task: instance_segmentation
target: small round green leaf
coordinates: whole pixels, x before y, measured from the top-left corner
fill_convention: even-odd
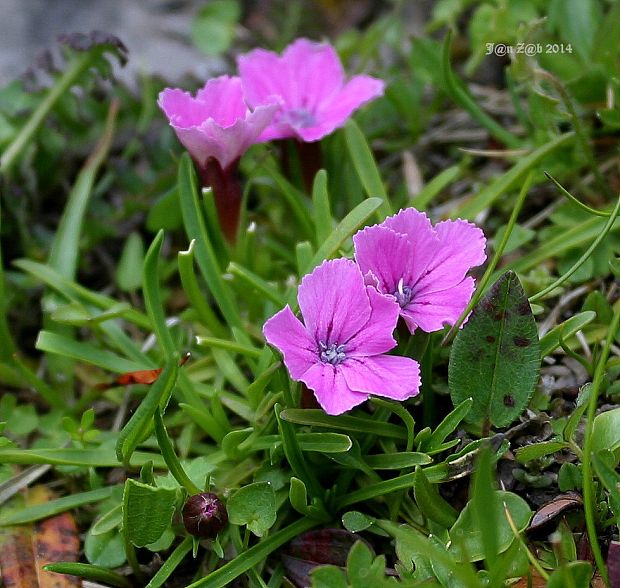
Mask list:
[[[608,449],[613,452],[620,447],[620,408],[598,414],[594,420],[592,434],[592,451],[597,452],[604,449]]]
[[[449,551],[457,561],[464,562],[481,561],[484,557],[484,544],[481,532],[477,524],[472,501],[469,501],[463,510],[449,532],[451,543]],[[508,522],[504,508],[506,507],[515,525],[519,531],[524,530],[530,519],[532,513],[528,505],[523,498],[513,493],[502,491],[496,491],[496,499],[494,503],[495,512],[494,518],[497,522],[497,541],[498,553],[503,553],[510,545],[515,538]]]
[[[276,522],[276,502],[274,490],[269,482],[257,482],[248,485],[235,492],[227,502],[227,506],[230,522],[237,525],[246,525],[256,535],[260,537]]]

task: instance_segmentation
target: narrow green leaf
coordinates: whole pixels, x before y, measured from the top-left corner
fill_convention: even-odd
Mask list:
[[[194,268],[194,260],[195,240],[192,240],[187,250],[178,252],[178,262],[179,274],[184,291],[190,303],[190,306],[194,309],[205,326],[215,335],[219,337],[225,336],[226,330],[217,317],[210,305],[206,297],[199,287]]]
[[[458,513],[447,501],[440,496],[436,485],[431,485],[426,476],[423,469],[418,467],[415,472],[414,491],[415,500],[422,514],[446,528],[451,527],[457,519]]]
[[[452,432],[457,428],[460,423],[467,415],[473,404],[473,398],[466,398],[445,417],[432,433],[429,439],[422,447],[428,451],[437,449]]]
[[[49,266],[26,259],[20,259],[13,262],[16,267],[38,279],[72,302],[95,306],[105,310],[119,306],[118,300],[90,290],[73,281],[66,278]],[[147,316],[133,308],[124,313],[124,318],[143,328],[150,329],[151,324]]]
[[[136,232],[132,232],[127,239],[123,248],[116,270],[116,282],[122,290],[130,292],[137,290],[142,285],[141,272],[144,261],[144,244],[140,234]]]
[[[103,567],[89,564],[74,562],[58,562],[60,563],[49,564],[42,567],[45,571],[70,575],[94,582],[103,582],[108,585],[120,588],[132,588],[132,583],[124,576]]]
[[[147,366],[125,358],[118,355],[109,350],[97,347],[89,343],[83,342],[48,331],[40,331],[36,341],[35,346],[39,350],[72,358],[89,364],[94,365],[115,373],[121,373],[147,369],[153,366]]]
[[[422,211],[426,210],[431,201],[446,188],[457,180],[463,172],[464,166],[462,162],[447,168],[438,174],[423,187],[418,194],[411,199],[410,205],[415,208]]]
[[[396,453],[391,453],[372,455],[365,455],[363,458],[367,465],[374,469],[382,470],[401,469],[413,467],[422,465],[426,465],[432,462],[432,458],[425,453],[415,452],[400,452]]]
[[[2,520],[0,526],[4,526],[19,525],[51,517],[58,514],[74,509],[83,505],[90,504],[108,499],[116,488],[113,486],[108,486],[94,490],[70,495],[39,504],[29,506],[21,510],[13,511],[7,514],[3,514]],[[0,452],[0,460],[3,456]]]
[[[367,141],[358,125],[351,118],[345,127],[345,134],[348,150],[359,178],[366,192],[369,197],[379,197],[382,201],[378,213],[380,221],[392,213],[391,207],[379,170]]]
[[[0,463],[12,463],[25,465],[35,464],[68,465],[90,467],[117,467],[121,465],[121,461],[117,457],[114,448],[101,447],[96,449],[57,448],[39,449],[0,449]],[[152,461],[155,468],[164,468],[165,463],[159,454],[147,452],[135,451],[129,461],[129,467],[134,468],[139,468],[147,462]]]
[[[306,195],[289,182],[278,170],[276,166],[266,162],[264,167],[268,170],[269,178],[275,183],[289,208],[299,227],[300,233],[304,239],[312,239],[314,234],[312,218],[309,208],[309,200]]]
[[[177,359],[173,358],[166,365],[161,373],[129,420],[119,434],[116,446],[116,451],[119,461],[127,463],[136,447],[143,439],[145,434],[152,425],[153,417],[162,400],[166,403],[176,383],[178,371]]]
[[[473,521],[480,534],[481,545],[487,570],[494,570],[499,548],[499,541],[498,530],[500,523],[498,516],[501,511],[497,502],[498,497],[495,491],[494,484],[493,455],[487,443],[482,448],[477,460],[470,491],[470,501],[473,517]]]
[[[193,583],[185,588],[224,588],[229,585],[238,577],[257,564],[264,561],[269,555],[287,542],[318,525],[318,521],[308,518],[303,518],[267,537],[235,558],[205,577]]]
[[[314,254],[313,250],[312,245],[309,241],[303,241],[297,243],[295,247],[295,254],[297,265],[297,270],[300,275],[302,275],[306,267],[308,267],[311,261]]]
[[[150,581],[145,588],[160,588],[172,574],[192,548],[193,538],[188,536],[179,544]]]
[[[313,498],[321,496],[323,494],[321,486],[317,479],[313,469],[309,468],[298,442],[295,429],[283,416],[286,411],[281,410],[280,404],[276,404],[274,408],[282,441],[284,452],[287,459],[295,476],[302,480],[306,486],[310,491]]]
[[[353,445],[350,437],[346,435],[335,433],[300,433],[296,435],[299,442],[300,449],[304,451],[310,451],[322,453],[339,453],[349,451]]]
[[[567,448],[571,446],[563,441],[547,441],[545,442],[537,443],[516,449],[516,458],[518,462],[524,464],[544,456],[549,455]]]
[[[322,169],[317,172],[314,179],[312,195],[314,210],[314,221],[316,233],[316,243],[319,247],[327,238],[332,230],[333,222],[327,184],[327,172]]]
[[[158,540],[171,523],[177,499],[177,489],[159,488],[144,484],[131,479],[126,479],[123,497],[123,532],[131,543],[138,547],[143,547]]]
[[[560,346],[560,336],[565,342],[576,333],[582,329],[596,318],[596,312],[592,311],[584,311],[573,316],[555,327],[545,334],[540,340],[540,346],[541,358],[548,356]]]
[[[156,409],[154,417],[156,438],[161,451],[162,456],[170,472],[181,486],[185,488],[190,495],[198,494],[202,491],[192,481],[188,476],[182,466],[175,452],[164,424],[160,410]]]
[[[79,242],[81,238],[83,221],[93,190],[94,181],[101,165],[105,159],[113,137],[119,105],[115,100],[110,107],[104,133],[93,153],[79,173],[70,193],[52,243],[48,262],[50,266],[68,279],[74,279],[77,268],[77,262],[79,254]]]
[[[220,443],[226,433],[226,432],[215,419],[212,414],[208,412],[203,408],[199,409],[185,403],[179,403],[179,407],[199,426],[218,443]]]
[[[249,292],[252,292],[253,297],[255,295],[252,291],[252,289],[263,295],[278,306],[284,306],[284,299],[277,290],[275,286],[271,284],[250,270],[241,266],[234,262],[231,262],[227,268],[227,272],[228,272],[241,280],[250,288]]]
[[[466,325],[457,335],[451,353],[449,367],[449,385],[453,403],[460,403],[469,398],[473,398],[473,405],[465,418],[467,422],[480,424],[489,423],[499,427],[508,425],[524,410],[534,389],[538,376],[540,364],[540,355],[536,324],[523,289],[516,275],[512,272],[506,272],[491,288],[475,307]]]
[[[339,249],[346,239],[350,237],[356,230],[360,228],[373,212],[377,210],[381,204],[381,200],[377,198],[368,198],[346,215],[319,248],[309,265],[303,273],[307,273],[311,271],[323,261],[331,256]],[[292,288],[290,293],[286,301],[292,308],[297,308],[296,295],[296,289]]]
[[[230,291],[223,280],[219,263],[209,239],[201,209],[196,188],[196,179],[192,161],[188,154],[184,154],[181,159],[178,176],[178,183],[179,195],[185,230],[189,241],[196,240],[195,253],[197,262],[205,281],[222,313],[229,325],[242,327],[242,321]]]
[[[280,414],[280,419],[290,422],[305,425],[324,427],[351,432],[369,433],[374,435],[404,440],[407,440],[407,431],[402,427],[389,423],[378,422],[374,420],[365,418],[346,415],[334,416],[327,415],[325,412],[319,409],[285,409]]]
[[[119,503],[96,520],[91,527],[90,532],[93,535],[97,535],[109,532],[118,527],[122,524],[122,504]]]
[[[147,313],[152,322],[159,343],[165,355],[166,359],[170,360],[175,353],[175,347],[166,323],[160,288],[158,267],[159,257],[164,236],[164,232],[160,230],[156,236],[148,250],[145,258],[142,276],[143,290],[144,300]]]

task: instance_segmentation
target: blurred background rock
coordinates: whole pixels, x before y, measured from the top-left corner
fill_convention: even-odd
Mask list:
[[[218,0],[0,0],[0,85],[4,85],[37,64],[37,60],[42,51],[56,48],[56,37],[62,33],[87,32],[96,29],[111,33],[120,38],[129,50],[129,62],[119,76],[126,81],[134,79],[137,73],[143,72],[160,75],[173,84],[188,74],[203,79],[230,70],[230,65],[223,56],[230,43],[243,47],[287,42],[301,33],[316,38],[335,35],[351,27],[363,25],[391,6],[388,0]],[[412,30],[420,29],[432,3],[426,0],[405,3],[408,15],[407,21]]]

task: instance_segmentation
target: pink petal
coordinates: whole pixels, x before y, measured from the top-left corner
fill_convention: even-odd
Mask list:
[[[220,126],[225,127],[233,125],[237,120],[245,118],[247,110],[247,106],[244,99],[241,79],[238,77],[220,76],[220,77],[209,80],[204,87],[197,92],[196,100],[201,102],[210,113],[210,117],[214,119]]]
[[[370,271],[379,283],[378,289],[383,293],[392,294],[398,289],[399,281],[402,279],[405,286],[411,286],[415,283],[428,264],[429,246],[436,246],[438,241],[431,229],[424,235],[421,231],[420,238],[420,246],[415,249],[407,235],[398,233],[383,225],[374,225],[358,232],[353,238],[355,250],[355,257],[364,276]]]
[[[326,363],[318,363],[313,366],[300,378],[308,387],[314,391],[317,400],[327,414],[334,415],[339,415],[362,403],[367,399],[368,395],[352,391],[347,384],[343,375],[342,365],[336,366]]]
[[[355,76],[347,83],[341,91],[324,98],[315,109],[318,125],[307,128],[297,128],[298,135],[305,141],[315,141],[331,133],[336,129],[342,127],[351,116],[353,112],[365,104],[383,95],[385,83],[381,80],[368,76]]]
[[[364,326],[368,320],[371,310],[363,279],[358,267],[353,261],[343,258],[324,262],[311,273],[303,278],[298,290],[298,300],[307,330],[313,336],[315,341],[329,345],[334,343],[341,344],[348,340]]]
[[[298,39],[286,48],[282,56],[266,50],[257,49],[239,57],[237,61],[246,99],[250,106],[256,106],[265,103],[271,96],[278,96],[282,99],[284,108],[290,110],[303,109],[314,112],[321,102],[328,99],[341,90],[344,82],[344,72],[338,56],[330,44],[313,42],[306,39]]]
[[[277,106],[273,104],[257,108],[244,119],[239,119],[231,126],[224,128],[211,119],[206,120],[199,126],[187,128],[175,128],[178,139],[188,151],[192,157],[202,168],[209,157],[215,157],[224,169],[231,163],[240,157],[258,138],[263,129],[267,126],[272,118]]]
[[[393,297],[381,294],[374,288],[367,286],[367,292],[371,307],[371,313],[366,325],[345,344],[345,350],[347,357],[362,357],[384,353],[392,349],[396,344],[393,334],[399,315],[400,307]]]
[[[427,269],[427,274],[418,284],[417,291],[437,291],[447,289],[459,283],[470,269],[483,263],[486,259],[485,250],[486,240],[481,229],[471,223],[460,219],[440,222],[435,227],[435,231],[440,241],[440,245]]]
[[[258,49],[238,58],[238,66],[247,102],[251,106],[257,106],[278,97],[281,102],[281,110],[260,137],[261,141],[284,138],[298,138],[305,141],[316,141],[343,125],[355,110],[365,103],[383,94],[384,82],[367,76],[356,76],[345,84],[345,75],[339,58],[334,48],[326,43],[318,43],[304,39],[298,39],[286,48],[282,56],[264,50]]]
[[[318,359],[316,342],[310,337],[305,327],[294,315],[288,305],[277,313],[266,322],[263,328],[263,333],[268,343],[276,348],[282,353],[285,364],[292,378],[298,380],[314,365],[320,360]]]
[[[474,278],[466,277],[461,283],[446,290],[424,293],[420,295],[416,294],[410,304],[400,311],[409,329],[412,334],[418,325],[424,332],[433,332],[443,329],[444,323],[454,324],[469,302],[475,288]]]
[[[328,102],[341,94],[344,82],[345,74],[340,59],[335,50],[329,43],[318,43],[302,38],[295,41],[287,47],[283,54],[282,61],[287,63],[293,78],[295,89],[297,94],[295,102],[287,103],[288,107],[307,109],[311,112],[318,112],[324,102]]]
[[[421,383],[419,365],[415,360],[404,357],[385,355],[347,360],[341,364],[342,371],[345,380],[350,389],[357,392],[386,397],[401,401],[418,394]]]
[[[203,88],[198,91],[195,98],[189,93],[178,89],[165,89],[160,95],[158,103],[174,127],[181,128],[188,128],[200,125],[208,119],[214,120],[219,126],[224,127],[232,126],[237,120],[245,118],[247,107],[244,102],[241,81],[238,77],[221,76],[208,81]]]

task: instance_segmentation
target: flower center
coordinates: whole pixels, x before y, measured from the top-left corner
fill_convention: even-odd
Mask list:
[[[320,353],[319,356],[322,362],[331,364],[332,365],[337,365],[341,363],[345,358],[346,360],[346,355],[344,351],[345,347],[343,344],[338,344],[334,343],[329,346],[322,342],[319,342]]]
[[[316,122],[315,116],[309,110],[302,108],[288,111],[282,115],[282,122],[283,122],[297,128],[306,128],[314,126]]]
[[[413,292],[411,287],[404,285],[404,281],[402,277],[401,277],[398,283],[397,291],[392,292],[401,308],[403,308],[408,305],[411,300],[413,296]]]

